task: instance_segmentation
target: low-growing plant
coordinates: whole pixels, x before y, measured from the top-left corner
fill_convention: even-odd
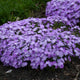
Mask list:
[[[12,66],[16,68],[27,66],[29,64],[26,62],[30,61],[31,62],[30,65],[33,69],[37,69],[40,65],[40,69],[42,69],[48,66],[51,67],[51,66],[55,66],[55,68],[63,68],[64,66],[65,61],[69,60],[70,62],[71,60],[70,56],[76,56],[80,57],[80,48],[79,49],[76,45],[78,44],[80,46],[80,37],[77,37],[74,35],[69,31],[61,31],[60,27],[55,30],[49,26],[52,26],[51,21],[53,24],[53,21],[49,18],[30,18],[28,19],[23,20],[4,24],[5,25],[0,26],[0,60],[5,64],[3,65],[8,65]]]
[[[46,12],[46,16],[50,16],[54,18],[52,19],[56,19],[57,18],[58,19],[65,20],[65,21],[68,25],[73,26],[80,22],[79,17],[80,19],[80,0],[52,0],[47,3]]]
[[[76,24],[72,23],[74,24],[74,27],[70,21],[74,20],[71,17],[68,21],[67,16],[63,16],[63,17],[59,15],[55,14],[55,15],[50,16],[46,18],[30,18],[18,21],[13,22],[9,22],[4,24],[0,26],[0,60],[3,64],[7,66],[11,66],[17,68],[23,67],[28,65],[29,64],[34,69],[39,69],[37,68],[43,69],[49,66],[50,67],[54,66],[56,68],[62,68],[64,67],[64,63],[71,60],[72,57],[76,57],[80,58],[80,26]],[[60,1],[60,0],[51,0],[53,1],[49,2],[48,3],[49,6],[47,7],[49,10],[50,5],[51,4],[54,6],[52,2],[54,1],[55,5],[55,6],[59,4],[59,6],[62,2],[63,7],[65,3],[68,2],[68,4],[66,4],[70,6],[77,1],[77,5],[79,3],[78,0],[72,2],[72,0],[66,0],[64,3],[64,0]],[[76,19],[77,21],[79,17],[79,15],[77,19],[73,18],[75,19],[75,22],[77,22]],[[79,13],[75,12],[74,15]],[[68,10],[68,6],[67,5],[66,7]],[[62,5],[61,8],[62,9],[63,9]],[[64,13],[64,14],[68,11],[62,13]],[[50,10],[54,10],[52,9],[50,9]],[[57,10],[60,11],[60,10],[61,9]],[[69,13],[70,15],[72,14],[70,13]],[[70,24],[67,23],[69,22]],[[65,6],[64,8],[65,10]],[[80,11],[79,9],[78,11]],[[58,2],[60,3],[57,3]],[[56,24],[58,25],[55,25]]]

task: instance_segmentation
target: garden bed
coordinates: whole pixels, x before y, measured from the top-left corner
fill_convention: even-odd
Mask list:
[[[46,68],[43,69],[43,70],[40,70],[38,67],[40,67],[40,65],[38,66],[36,69],[32,69],[32,67],[30,67],[30,65],[28,65],[25,67],[24,68],[19,68],[14,66],[15,66],[10,64],[10,66],[9,66],[9,64],[6,65],[6,66],[3,66],[3,63],[0,62],[0,80],[80,80],[80,62],[79,62],[80,60],[77,57],[76,58],[72,58],[71,62],[68,62],[65,60],[65,63],[64,63],[65,65],[62,67],[63,69],[55,69],[54,66],[51,67],[48,67],[46,66]],[[37,17],[40,18],[42,17],[42,18],[45,17],[45,12],[44,9],[45,7],[44,7],[45,5],[42,4],[40,5],[40,10],[37,10],[35,11],[34,9],[30,15],[30,17],[36,17],[35,20],[37,19]],[[19,19],[20,16],[18,16],[15,19],[8,19],[12,21],[19,20],[23,19],[24,17],[21,18]],[[5,58],[5,61],[4,60],[2,60],[4,63],[5,64],[5,62],[7,63]],[[3,24],[3,22],[6,22],[6,20],[5,21],[1,20],[2,22],[1,24]],[[36,7],[40,3],[36,4]],[[14,14],[16,13],[14,11],[11,11],[14,12]],[[13,18],[16,17],[12,15],[13,16]],[[78,26],[80,26],[78,22]],[[13,66],[13,67],[10,67],[10,66]],[[48,65],[49,66],[49,64],[47,63]],[[36,67],[33,66],[34,68]],[[27,16],[25,18],[27,18]],[[19,34],[20,36],[21,34]],[[80,36],[79,34],[78,36]],[[48,61],[46,60],[46,62]],[[58,68],[60,67],[58,66]],[[15,67],[15,68],[13,68],[13,67]],[[33,18],[34,21],[34,18]],[[17,68],[17,69],[14,69]],[[72,54],[74,56],[74,55]],[[35,60],[37,60],[35,59]],[[12,62],[13,63],[13,61]],[[20,67],[22,67],[20,66]],[[47,1],[47,0],[46,0]],[[22,9],[22,8],[21,8]],[[11,13],[12,14],[12,13]],[[5,18],[5,17],[4,17]],[[46,19],[47,19],[47,18]],[[64,20],[63,20],[64,21]],[[4,25],[3,25],[4,26]],[[59,26],[59,25],[58,25]],[[61,25],[60,25],[61,26]],[[75,26],[76,27],[76,26]],[[57,30],[57,29],[56,29]],[[76,31],[75,31],[76,32]],[[16,34],[16,33],[15,33]],[[76,54],[77,55],[77,54]],[[7,66],[8,65],[8,66]],[[56,67],[56,66],[55,66]],[[63,68],[64,67],[64,68]]]

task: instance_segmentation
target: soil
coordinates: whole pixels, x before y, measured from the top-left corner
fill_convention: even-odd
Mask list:
[[[22,68],[17,69],[10,67],[3,66],[2,62],[1,64],[0,62],[0,80],[80,80],[80,62],[78,58],[74,58],[73,60],[72,58],[72,62],[66,63],[64,68],[62,69],[55,69],[55,70],[51,68],[49,68],[49,67],[42,70],[36,69],[38,70],[33,69],[32,70],[30,66],[29,66]],[[11,72],[7,73],[5,72],[9,70],[13,70]]]

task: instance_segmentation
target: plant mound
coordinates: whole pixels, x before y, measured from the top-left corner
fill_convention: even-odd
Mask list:
[[[79,24],[80,12],[80,0],[51,0],[51,1],[47,3],[46,12],[46,16],[50,16],[54,18],[52,19],[56,19],[57,18],[58,19],[65,20],[66,24],[71,25],[69,26],[73,26],[77,24],[78,22]]]
[[[75,6],[76,6],[76,8],[80,1],[78,0],[72,0],[74,1],[66,0],[64,3],[64,0],[53,0],[47,3],[46,13],[47,17],[48,18],[30,18],[19,21],[11,22],[6,23],[0,26],[0,60],[3,64],[7,66],[11,66],[17,68],[24,67],[30,64],[30,66],[34,69],[39,69],[37,68],[43,69],[48,66],[50,67],[53,66],[56,68],[63,68],[66,61],[71,61],[71,57],[75,57],[76,56],[80,58],[80,26],[77,25],[77,21],[78,23],[79,21],[80,16],[79,15],[80,11],[79,6],[76,10],[75,9],[75,7],[73,8],[72,13],[74,13],[74,15],[71,14],[70,10],[69,10],[73,4],[74,2],[74,6]],[[72,18],[65,16],[65,15],[68,11],[70,16],[74,16],[76,18]],[[64,5],[67,3],[66,8]],[[71,24],[67,24],[67,20],[69,23]],[[56,27],[55,23],[59,25],[57,25]],[[62,14],[61,14],[60,10],[61,12],[62,10]],[[61,23],[60,26],[59,23],[60,23]],[[66,10],[65,12],[63,11]],[[75,14],[74,11],[74,9],[75,11]],[[69,6],[70,8],[68,8]],[[58,13],[59,11],[60,13]],[[70,21],[74,21],[72,22]],[[56,14],[57,13],[59,14]],[[75,16],[76,15],[78,16]],[[75,24],[74,22],[75,21]],[[60,28],[57,28],[58,27]]]

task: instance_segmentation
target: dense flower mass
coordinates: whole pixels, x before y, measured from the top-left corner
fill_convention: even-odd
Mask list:
[[[47,3],[46,12],[46,16],[50,16],[54,18],[52,19],[56,18],[61,19],[66,21],[66,25],[67,24],[71,26],[72,26],[76,25],[79,21],[80,15],[80,0],[51,0],[51,1]]]
[[[76,56],[80,58],[80,26],[77,26],[76,24],[78,21],[79,23],[78,18],[80,18],[80,6],[79,8],[80,1],[78,0],[65,0],[67,1],[61,0],[53,0],[47,3],[46,14],[47,18],[30,18],[19,21],[11,22],[6,23],[0,26],[0,60],[3,64],[7,66],[11,66],[17,68],[23,67],[29,65],[34,69],[39,69],[37,68],[43,69],[48,66],[50,67],[54,66],[56,68],[63,68],[66,61],[71,61],[71,57],[75,57]],[[76,26],[73,26],[74,25]]]
[[[72,35],[70,31],[64,31],[62,32],[60,28],[53,30],[51,26],[54,24],[51,24],[51,20],[48,19],[50,18],[40,18],[42,19],[36,18],[31,18],[27,19],[10,23],[7,23],[1,26],[0,27],[0,60],[5,64],[3,65],[8,65],[12,66],[16,68],[27,66],[29,60],[32,68],[37,69],[40,65],[40,69],[42,69],[48,66],[52,67],[54,64],[55,68],[63,68],[64,66],[65,61],[70,60],[68,61],[72,60],[69,58],[72,56],[79,56],[80,58],[80,49],[76,46],[79,45],[80,45],[80,37],[76,37],[75,35]]]

